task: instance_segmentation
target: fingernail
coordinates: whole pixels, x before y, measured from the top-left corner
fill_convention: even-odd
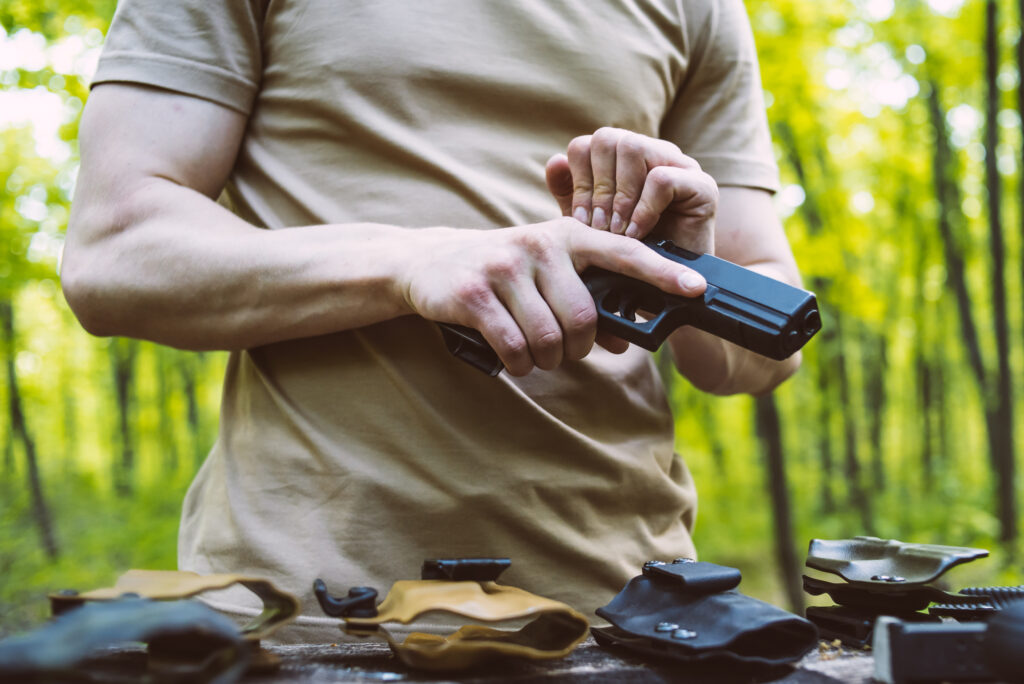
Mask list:
[[[705,279],[697,273],[693,271],[688,271],[680,277],[680,282],[685,289],[690,290],[698,290],[706,285]]]
[[[599,229],[603,229],[607,227],[606,214],[602,207],[596,207],[593,211],[592,227]]]
[[[610,231],[617,234],[621,233],[622,224],[623,222],[621,217],[617,212],[613,212],[612,218],[610,224]]]
[[[639,236],[639,229],[638,225],[634,222],[630,222],[624,234],[628,237],[635,238]]]
[[[573,215],[574,218],[582,223],[588,223],[588,212],[584,207],[580,206],[574,210]]]

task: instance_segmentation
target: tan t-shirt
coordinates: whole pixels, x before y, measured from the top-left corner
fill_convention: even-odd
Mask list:
[[[575,0],[368,2],[256,0],[234,2],[122,0],[117,11],[94,82],[138,82],[204,98],[249,115],[248,127],[226,191],[238,215],[263,228],[368,221],[414,227],[442,225],[478,230],[534,222],[559,215],[544,185],[544,162],[573,138],[607,124],[674,141],[721,183],[775,189],[778,174],[771,153],[751,32],[740,0]],[[183,569],[266,575],[300,596],[307,616],[320,614],[309,586],[319,576],[339,593],[354,585],[372,585],[384,592],[395,579],[416,577],[423,558],[492,555],[514,559],[502,580],[591,612],[608,601],[647,559],[691,556],[696,495],[686,466],[673,451],[673,419],[649,353],[635,347],[620,357],[598,350],[555,371],[491,378],[448,355],[435,325],[414,316],[359,329],[232,353],[225,381],[219,438],[185,498],[178,557]],[[336,621],[309,617],[302,638],[337,640]],[[239,614],[255,608],[247,596],[229,594],[217,606]]]

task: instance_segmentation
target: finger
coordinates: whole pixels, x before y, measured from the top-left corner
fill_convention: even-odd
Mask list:
[[[572,260],[563,254],[564,262],[557,264],[547,264],[538,270],[537,281],[539,291],[554,314],[562,331],[564,354],[565,358],[576,360],[584,358],[591,350],[595,341],[597,314],[593,298],[573,267]]]
[[[662,166],[700,169],[699,164],[693,159],[683,154],[677,145],[670,142],[634,133],[628,132],[619,141],[617,151],[616,195],[613,201],[613,221],[619,229],[612,228],[612,232],[624,234],[632,221],[632,213],[640,197],[648,174],[652,169]]]
[[[573,186],[573,179],[567,156],[563,154],[556,154],[549,159],[546,165],[545,171],[547,187],[558,203],[563,216],[570,216],[572,212]]]
[[[544,370],[551,370],[561,363],[563,356],[563,333],[558,321],[533,280],[526,277],[495,285],[499,296],[514,319],[526,340],[534,365]]]
[[[646,282],[667,293],[693,297],[702,294],[706,288],[706,281],[699,273],[679,263],[663,257],[638,240],[601,231],[587,230],[581,227],[569,231],[570,250],[576,270],[580,272],[587,266],[592,265],[629,276]]]
[[[613,211],[610,227],[612,233],[623,234],[630,222],[635,206],[641,195],[648,171],[644,139],[640,136],[630,135],[620,139],[617,146],[616,189],[612,204]]]
[[[671,206],[673,215],[684,220],[684,228],[701,229],[714,219],[718,197],[717,185],[709,175],[697,169],[660,166],[652,169],[649,173],[625,234],[630,237],[642,238],[651,232],[667,209]]]
[[[567,157],[573,182],[572,216],[582,223],[590,225],[591,213],[591,201],[593,189],[593,178],[590,157],[591,135],[575,137],[569,144],[567,151]]]
[[[502,303],[496,297],[487,305],[479,308],[468,324],[478,330],[494,350],[511,376],[525,376],[535,367],[529,349],[527,339],[512,316]]]
[[[627,133],[621,129],[605,127],[595,132],[591,141],[590,159],[592,171],[592,206],[591,227],[603,230],[608,230],[612,211],[612,204],[616,189],[616,153],[619,140]]]
[[[606,332],[598,331],[595,340],[596,344],[608,351],[615,354],[621,354],[628,350],[630,343],[623,339]]]

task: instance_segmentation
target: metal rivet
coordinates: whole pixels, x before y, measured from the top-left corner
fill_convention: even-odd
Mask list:
[[[672,632],[679,629],[679,625],[674,623],[668,622],[659,622],[655,627],[655,632]]]
[[[693,563],[697,562],[694,559],[681,557],[673,560],[673,564]]]
[[[652,566],[661,566],[666,564],[665,562],[656,560],[652,560],[645,563],[645,566],[649,567]]]
[[[900,576],[878,575],[874,575],[871,579],[876,581],[880,581],[892,583],[901,583],[907,581],[905,577]]]
[[[686,640],[696,638],[698,635],[698,633],[694,631],[685,629],[677,629],[671,634],[674,639]]]

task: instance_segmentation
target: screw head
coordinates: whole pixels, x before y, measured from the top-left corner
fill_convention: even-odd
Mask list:
[[[680,557],[673,560],[673,564],[682,564],[695,563],[696,561],[691,558]]]
[[[682,629],[676,629],[672,634],[672,638],[682,640],[687,640],[695,638],[699,635],[696,631],[689,630],[680,628]]]
[[[662,566],[666,564],[664,561],[654,560],[650,560],[652,561],[647,561],[644,565],[646,566],[644,567]]]
[[[875,581],[880,581],[890,583],[899,583],[906,582],[906,578],[901,576],[875,575],[871,579]]]
[[[673,632],[678,629],[679,629],[679,625],[674,623],[668,622],[659,622],[655,627],[655,632]]]

